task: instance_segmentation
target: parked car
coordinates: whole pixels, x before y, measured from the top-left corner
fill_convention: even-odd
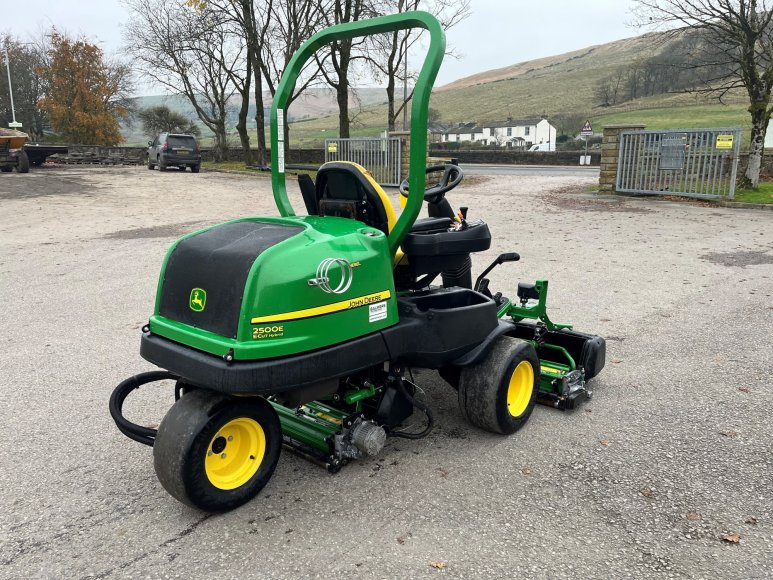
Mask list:
[[[199,173],[201,162],[200,147],[193,135],[185,134],[162,133],[153,141],[149,142],[147,167],[150,171],[157,165],[160,171],[164,171],[170,166],[176,166],[183,170],[190,166],[192,173]]]
[[[533,152],[550,152],[555,151],[555,145],[550,143],[541,143],[539,144],[535,144],[530,147],[528,151]]]

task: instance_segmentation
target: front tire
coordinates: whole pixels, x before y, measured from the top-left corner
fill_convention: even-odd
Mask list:
[[[463,368],[460,375],[458,394],[459,405],[463,415],[470,423],[487,431],[502,434],[511,434],[523,427],[528,420],[535,406],[539,387],[540,362],[535,349],[529,342],[502,335],[489,351],[484,360],[475,365]]]
[[[204,511],[217,512],[233,509],[255,497],[267,483],[276,468],[280,453],[282,441],[281,429],[277,415],[268,402],[261,398],[235,399],[207,390],[198,389],[184,395],[173,405],[160,424],[153,448],[154,466],[158,479],[167,492],[181,502]]]
[[[30,163],[29,158],[26,152],[22,150],[19,153],[17,164],[17,169],[18,173],[29,173],[30,169]]]

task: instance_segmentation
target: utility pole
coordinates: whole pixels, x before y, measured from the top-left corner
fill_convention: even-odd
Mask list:
[[[10,128],[21,128],[22,124],[17,122],[15,116],[15,111],[13,95],[11,78],[10,67],[10,63],[7,43],[5,49],[5,58],[9,90],[12,116],[12,122],[8,124]]]

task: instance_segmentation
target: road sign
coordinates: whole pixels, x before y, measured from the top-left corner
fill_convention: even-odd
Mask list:
[[[592,126],[589,120],[584,124],[584,125],[581,130],[581,135],[585,136],[589,136],[593,135],[593,131]]]
[[[22,123],[20,122],[10,122],[9,124],[9,128],[15,129],[18,128],[22,128]]]

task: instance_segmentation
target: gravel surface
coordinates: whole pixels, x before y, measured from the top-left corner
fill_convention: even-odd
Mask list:
[[[541,175],[478,177],[449,195],[450,201],[487,220],[495,238],[492,249],[474,260],[477,272],[500,251],[520,251],[523,260],[496,269],[490,286],[513,296],[518,280],[550,279],[551,318],[608,338],[607,366],[594,382],[594,400],[572,414],[539,407],[523,430],[508,438],[489,435],[462,422],[454,392],[432,371],[419,372],[416,378],[437,415],[436,431],[421,441],[392,441],[377,459],[351,464],[336,476],[285,452],[271,482],[253,502],[225,515],[209,516],[178,504],[157,484],[150,449],[122,437],[108,416],[107,401],[112,388],[127,376],[152,368],[138,354],[140,328],[152,311],[158,273],[166,247],[185,231],[238,216],[276,213],[266,177],[211,173],[150,172],[142,168],[69,168],[0,175],[0,288],[3,349],[0,353],[0,578],[396,577],[761,578],[773,576],[773,429],[771,425],[773,348],[773,214],[695,204],[571,194],[593,183],[593,176]],[[171,389],[148,390],[127,403],[127,415],[155,425],[172,402]]]

